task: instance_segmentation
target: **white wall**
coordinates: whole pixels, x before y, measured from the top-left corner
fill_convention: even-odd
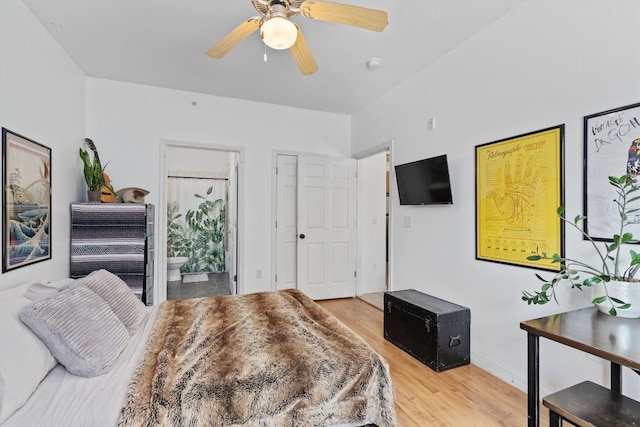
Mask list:
[[[245,242],[239,241],[239,258],[242,262],[243,270],[238,272],[239,292],[243,293],[271,289],[271,214],[271,194],[272,154],[274,150],[306,152],[334,156],[348,156],[350,151],[350,116],[319,112],[119,82],[89,78],[87,85],[87,134],[97,144],[102,161],[109,161],[108,172],[116,187],[138,186],[151,191],[145,200],[158,206],[160,182],[160,140],[168,140],[190,142],[203,146],[223,146],[244,149],[243,182],[239,183],[244,194],[239,215],[239,223],[244,229]],[[263,270],[263,279],[255,279],[255,270]],[[156,266],[162,264],[158,258]]]
[[[33,280],[52,280],[69,276],[69,263],[70,203],[79,200],[85,190],[78,150],[85,135],[85,78],[82,73],[20,0],[1,0],[0,5],[0,122],[1,126],[51,148],[51,184],[52,198],[51,249],[52,259],[25,266],[0,275],[0,290]]]
[[[566,290],[560,293],[561,305],[528,306],[520,300],[522,289],[539,289],[535,270],[475,260],[475,146],[481,144],[565,123],[565,202],[568,212],[577,214],[582,212],[583,141],[582,130],[583,116],[640,101],[640,2],[625,0],[590,1],[580,0],[533,0],[526,3],[431,66],[354,115],[352,149],[356,153],[387,140],[395,140],[394,164],[445,153],[449,155],[454,201],[452,206],[416,207],[399,206],[394,182],[391,186],[394,207],[393,278],[394,289],[414,288],[470,307],[472,319],[472,362],[525,390],[526,385],[526,333],[519,329],[519,321],[589,305],[589,294]],[[587,379],[608,384],[608,366],[579,352],[541,340],[541,368],[542,394]],[[566,252],[574,255],[587,245],[575,233],[567,232]],[[636,375],[626,381],[625,391],[639,395]],[[402,216],[412,216],[413,229],[402,228]],[[427,132],[428,117],[436,117],[436,130]]]
[[[232,154],[228,152],[194,147],[188,147],[168,145],[165,153],[167,170],[169,175],[176,173],[180,176],[195,177],[228,178],[230,173],[229,166],[230,158]]]

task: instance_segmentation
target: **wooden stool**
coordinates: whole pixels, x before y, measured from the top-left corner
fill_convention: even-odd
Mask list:
[[[549,410],[550,427],[562,427],[562,420],[566,420],[576,426],[607,427],[640,426],[640,403],[623,395],[588,381],[581,383],[545,397],[542,402]]]

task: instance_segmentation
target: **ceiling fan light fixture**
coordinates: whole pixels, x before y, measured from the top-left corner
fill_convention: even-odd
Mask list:
[[[290,48],[296,42],[297,34],[297,27],[292,22],[285,18],[277,15],[275,15],[263,23],[261,27],[261,35],[263,40],[266,45],[273,49],[282,50]]]

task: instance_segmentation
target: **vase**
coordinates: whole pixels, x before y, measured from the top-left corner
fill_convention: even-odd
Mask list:
[[[599,297],[607,295],[607,291],[609,296],[631,304],[628,309],[620,309],[616,308],[617,316],[628,318],[640,318],[640,282],[611,281],[606,284],[606,290],[603,282],[597,284],[592,287],[592,300]],[[603,313],[608,314],[611,307],[611,302],[606,299],[603,303],[595,304],[596,308]]]
[[[93,191],[89,190],[87,191],[88,199],[89,203],[100,203],[102,194],[101,191]]]

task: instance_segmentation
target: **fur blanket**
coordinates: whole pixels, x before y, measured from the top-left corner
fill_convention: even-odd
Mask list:
[[[131,379],[117,426],[324,426],[341,423],[374,423],[380,427],[395,427],[394,394],[387,363],[358,336],[297,289],[236,296],[215,297],[165,302],[161,306],[146,348]]]

